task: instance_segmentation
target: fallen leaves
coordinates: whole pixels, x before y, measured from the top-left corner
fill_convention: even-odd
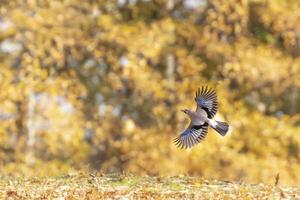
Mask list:
[[[27,179],[14,178],[1,180],[0,185],[0,198],[15,199],[150,199],[203,199],[268,199],[291,198],[300,198],[300,188],[292,188],[278,187],[261,184],[241,184],[232,182],[215,180],[206,180],[202,178],[185,176],[177,177],[159,177],[141,176],[110,174],[98,176],[97,174],[88,175],[81,174],[50,178],[38,178],[38,177]]]

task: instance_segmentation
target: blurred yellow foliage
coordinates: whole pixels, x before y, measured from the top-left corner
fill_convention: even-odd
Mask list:
[[[0,173],[18,176],[27,175],[56,175],[79,170],[102,170],[106,172],[117,172],[126,171],[138,174],[165,175],[187,174],[240,181],[273,183],[275,175],[280,172],[281,183],[295,185],[300,184],[300,134],[300,64],[299,13],[300,5],[298,1],[236,0],[209,0],[192,7],[185,0],[125,1],[87,1],[71,0],[65,1],[14,0],[0,2]],[[206,140],[191,150],[178,150],[172,143],[172,139],[184,129],[188,121],[179,111],[186,107],[194,108],[194,91],[202,85],[209,85],[218,89],[220,118],[229,122],[232,127],[227,137],[221,137],[210,130]]]

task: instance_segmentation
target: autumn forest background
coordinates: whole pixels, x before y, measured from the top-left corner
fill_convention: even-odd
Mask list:
[[[235,181],[274,183],[274,177],[279,173],[281,184],[299,186],[300,178],[300,2],[296,0],[100,0],[80,1],[76,0],[1,0],[0,5],[0,176],[53,176],[80,171],[93,172],[126,172],[139,175],[169,176],[183,174]],[[193,99],[196,89],[205,84],[217,89],[219,101],[218,119],[228,121],[232,127],[227,137],[222,137],[210,130],[206,140],[191,150],[180,150],[171,142],[187,125],[188,120],[180,110],[186,107],[195,108]]]

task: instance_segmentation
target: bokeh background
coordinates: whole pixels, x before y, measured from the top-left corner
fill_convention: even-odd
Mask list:
[[[5,176],[51,176],[80,171],[125,172],[160,176],[184,174],[235,181],[274,183],[275,176],[280,173],[280,184],[299,185],[300,179],[300,2],[296,0],[100,0],[2,0],[0,4],[0,175]],[[227,137],[222,137],[211,130],[204,142],[189,150],[178,150],[171,141],[187,126],[188,120],[179,110],[186,107],[195,108],[194,97],[196,88],[206,84],[217,89],[219,100],[219,110],[218,119],[228,121],[232,127]]]

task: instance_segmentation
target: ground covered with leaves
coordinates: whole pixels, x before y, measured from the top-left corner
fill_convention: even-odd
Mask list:
[[[51,178],[47,177],[41,178],[1,178],[0,187],[0,198],[3,199],[138,199],[167,199],[171,198],[192,199],[279,199],[296,199],[300,198],[300,188],[292,188],[259,184],[234,183],[228,181],[206,180],[202,178],[189,177],[185,176],[173,177],[155,177],[143,176],[121,175],[110,174],[110,175],[97,174],[81,175],[69,175]]]

